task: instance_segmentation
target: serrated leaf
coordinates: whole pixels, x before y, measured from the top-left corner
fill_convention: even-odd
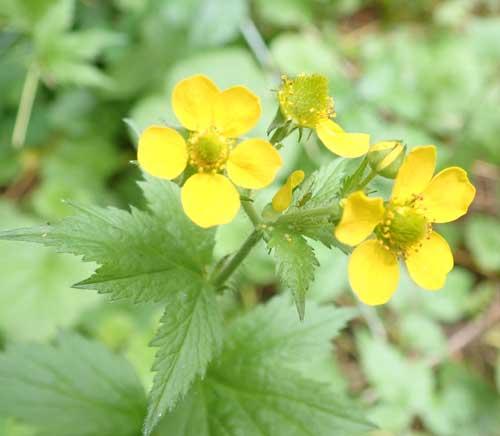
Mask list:
[[[159,347],[155,360],[153,368],[156,373],[150,395],[147,417],[144,426],[144,434],[149,436],[166,410],[171,410],[179,398],[187,392],[195,377],[204,375],[207,366],[214,354],[220,347],[222,340],[222,318],[217,306],[213,289],[200,281],[192,282],[190,286],[175,294],[170,294],[166,305],[166,309],[161,321],[161,325],[152,343],[153,346]]]
[[[327,346],[329,337],[335,334],[352,314],[347,311],[311,306],[310,310],[316,321],[299,322],[286,298],[280,297],[235,321],[230,327],[222,355],[209,369],[205,380],[197,382],[185,399],[171,414],[167,415],[158,430],[157,436],[167,436],[174,428],[176,434],[184,436],[249,436],[262,435],[285,436],[301,436],[360,435],[372,428],[355,406],[332,390],[328,385],[310,380],[291,368],[296,365],[321,359],[324,355],[313,351]],[[319,339],[318,343],[313,342],[315,337]]]
[[[288,296],[274,297],[268,304],[258,306],[252,311],[236,320],[231,326],[231,333],[225,342],[224,351],[224,357],[228,363],[240,360],[250,361],[258,360],[260,365],[264,362],[271,364],[275,362],[286,365],[295,361],[300,361],[303,356],[310,356],[314,359],[321,360],[322,353],[330,354],[330,341],[346,324],[355,314],[355,310],[344,308],[335,310],[330,307],[322,307],[312,301],[308,307],[308,316],[303,322],[298,322],[291,306],[287,303]],[[266,334],[261,334],[264,329]]]
[[[40,429],[37,435],[48,436],[67,436],[70,430],[72,436],[134,436],[139,433],[146,406],[146,400],[144,391],[133,369],[123,358],[112,354],[100,344],[72,334],[60,335],[55,345],[15,345],[0,355],[0,376],[2,387],[2,394],[0,398],[0,414],[18,418]]]
[[[313,173],[304,181],[294,193],[291,205],[284,215],[297,215],[287,225],[287,229],[291,232],[300,234],[306,237],[320,242],[329,248],[335,246],[346,252],[345,247],[336,240],[333,234],[333,222],[340,213],[339,203],[349,182],[349,176],[359,165],[359,161],[355,159],[337,159]],[[318,208],[333,208],[330,216],[324,215],[320,217],[316,216],[298,216],[297,212],[312,210]]]
[[[142,185],[150,201],[155,203],[150,213],[132,208],[130,212],[112,208],[103,208],[74,206],[80,211],[80,215],[71,216],[54,225],[0,232],[0,238],[35,242],[54,247],[60,252],[82,255],[84,261],[96,262],[101,265],[91,277],[75,285],[80,288],[92,289],[109,294],[112,299],[130,298],[136,302],[151,301],[160,301],[170,293],[189,286],[192,282],[200,279],[211,260],[211,252],[213,244],[213,231],[200,231],[179,209],[179,189],[172,182],[149,182]],[[198,241],[199,249],[195,247],[195,236],[199,237]]]
[[[359,159],[344,159],[340,158],[335,160],[321,168],[309,176],[299,188],[294,193],[292,205],[289,210],[289,214],[299,209],[305,210],[315,208],[335,205],[342,196],[342,192],[346,181],[353,172],[359,165]],[[303,200],[306,195],[309,195],[309,200],[305,202]]]
[[[188,393],[172,412],[171,412],[163,419],[154,433],[155,436],[169,436],[173,435],[180,436],[210,436],[210,432],[207,413],[208,413],[207,406],[203,392],[203,386],[201,382],[196,382]]]
[[[15,230],[1,233],[0,238],[37,242],[56,247],[58,251],[84,256],[83,260],[96,262],[101,265],[92,276],[76,285],[80,288],[95,289],[102,293],[109,293],[112,299],[131,299],[136,302],[164,300],[167,305],[160,329],[153,345],[160,346],[154,366],[156,373],[152,390],[148,415],[144,428],[144,433],[149,435],[166,408],[172,408],[178,398],[186,392],[195,377],[203,374],[208,363],[221,343],[221,329],[222,323],[213,292],[206,279],[206,269],[211,261],[214,242],[214,231],[201,229],[190,221],[181,209],[178,186],[172,183],[149,178],[141,184],[149,205],[149,212],[133,209],[129,212],[113,208],[82,207],[76,206],[81,213],[63,220],[58,224],[39,228]]]
[[[305,311],[305,295],[311,284],[314,279],[314,271],[318,263],[312,248],[307,242],[304,237],[299,234],[293,233],[289,233],[277,227],[273,232],[271,238],[268,242],[268,246],[271,250],[276,260],[276,270],[281,283],[287,289],[291,289],[300,319],[304,319]]]
[[[273,367],[260,368],[253,366],[235,366],[211,372],[209,381],[204,394],[207,398],[209,412],[210,435],[247,436],[262,435],[285,436],[302,436],[359,435],[373,428],[346,402],[339,401],[336,395],[327,385],[308,380],[296,372],[285,368]]]

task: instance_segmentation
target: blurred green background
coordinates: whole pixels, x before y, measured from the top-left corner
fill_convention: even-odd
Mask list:
[[[370,132],[374,140],[400,138],[410,146],[433,143],[439,147],[439,166],[460,165],[467,169],[478,193],[468,216],[441,229],[454,249],[456,266],[442,292],[424,293],[403,276],[397,295],[388,305],[377,310],[361,306],[359,318],[336,341],[336,352],[313,376],[334,383],[338,389],[361,400],[370,418],[382,428],[378,436],[403,435],[500,436],[500,236],[499,203],[500,151],[500,3],[496,0],[442,0],[398,1],[381,0],[0,0],[0,229],[54,221],[72,212],[60,199],[122,207],[143,204],[136,183],[141,174],[132,161],[137,132],[151,123],[176,123],[170,107],[170,93],[177,80],[195,73],[206,73],[222,87],[244,83],[262,98],[264,117],[254,133],[262,136],[276,109],[275,93],[281,73],[317,72],[328,75],[340,123],[349,131]],[[104,297],[69,287],[87,275],[90,267],[73,258],[39,247],[2,242],[0,246],[0,347],[19,341],[49,341],[60,328],[71,328],[98,339],[129,357],[148,387],[154,350],[147,347],[161,311],[153,305],[133,306],[106,302]],[[277,292],[273,262],[262,247],[255,251],[238,276],[239,292],[227,305],[227,311],[247,309]],[[347,285],[345,255],[316,246],[321,266],[310,297],[327,304],[357,305]],[[286,163],[281,180],[295,167],[310,172],[334,157],[313,139],[298,147],[293,137],[283,151]],[[219,230],[217,253],[222,256],[237,247],[249,228],[244,216]],[[0,418],[0,435],[29,434],[12,420]],[[275,186],[261,193],[262,204],[272,196]]]

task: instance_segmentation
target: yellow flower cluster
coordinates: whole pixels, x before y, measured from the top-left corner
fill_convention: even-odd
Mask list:
[[[446,241],[433,228],[434,224],[452,221],[465,214],[475,195],[475,190],[463,169],[451,166],[435,175],[436,151],[434,146],[415,147],[405,158],[405,147],[401,141],[383,141],[370,146],[370,136],[363,133],[347,133],[331,119],[335,117],[334,100],[329,94],[327,78],[317,75],[300,75],[292,80],[284,75],[278,95],[285,136],[296,128],[313,129],[328,149],[343,157],[357,157],[367,154],[365,165],[370,165],[373,174],[395,179],[391,198],[387,202],[378,197],[370,198],[362,190],[366,183],[360,183],[358,190],[342,200],[343,214],[334,231],[335,237],[344,244],[354,247],[349,263],[349,280],[353,290],[364,303],[374,305],[386,303],[396,290],[399,278],[399,260],[403,260],[413,280],[424,289],[435,290],[442,287],[453,264],[452,253]],[[256,125],[261,113],[259,98],[243,86],[235,86],[221,91],[207,76],[195,75],[179,82],[173,90],[172,105],[176,116],[184,128],[181,132],[169,127],[154,125],[147,128],[139,138],[138,161],[142,169],[153,176],[171,180],[184,173],[181,199],[184,210],[191,220],[203,228],[231,222],[240,208],[240,194],[237,188],[260,189],[271,184],[282,165],[282,159],[273,144],[263,139],[237,139]],[[305,179],[304,171],[297,170],[291,174],[272,200],[273,214],[281,214],[290,207],[294,189]]]

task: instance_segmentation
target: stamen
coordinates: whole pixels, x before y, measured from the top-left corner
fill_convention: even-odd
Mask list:
[[[188,140],[189,158],[190,164],[196,168],[198,172],[216,173],[223,170],[227,161],[231,147],[234,141],[223,136],[216,129],[212,128],[204,132],[199,133],[195,132],[191,134]]]

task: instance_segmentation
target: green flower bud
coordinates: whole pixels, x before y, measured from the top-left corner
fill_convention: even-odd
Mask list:
[[[406,151],[406,146],[400,140],[388,140],[386,141],[379,142],[371,146],[367,155],[368,157],[368,161],[372,169],[382,176],[387,178],[394,179],[396,176],[404,160]]]

